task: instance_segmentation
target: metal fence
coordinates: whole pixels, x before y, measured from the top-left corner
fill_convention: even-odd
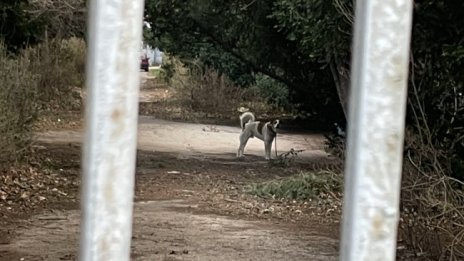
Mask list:
[[[345,193],[341,250],[341,260],[394,260],[395,256],[401,169],[410,36],[413,1],[395,0],[357,0],[356,4],[352,74],[346,166]],[[83,156],[82,222],[79,260],[129,260],[132,219],[133,194],[135,165],[139,84],[138,59],[142,25],[143,1],[123,0],[90,0],[88,34],[89,50],[87,68],[87,85],[89,94],[86,109],[86,129]]]
[[[341,249],[341,260],[395,260],[397,228],[399,217],[399,202],[406,101],[413,0],[357,0],[356,12],[351,79],[351,90],[346,160],[345,165],[345,190],[343,213],[343,225]]]
[[[139,83],[139,53],[142,31],[142,18],[144,2],[131,0],[90,0],[89,9],[87,77],[88,99],[86,108],[86,130],[84,142],[83,157],[82,219],[81,224],[80,260],[128,260],[130,253],[130,241],[131,237],[134,177],[136,150]]]

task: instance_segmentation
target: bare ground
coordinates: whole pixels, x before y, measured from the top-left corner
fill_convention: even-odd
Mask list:
[[[255,139],[247,145],[245,160],[236,160],[235,155],[238,144],[239,127],[173,122],[142,116],[140,120],[139,129],[132,249],[132,260],[336,260],[338,251],[338,232],[339,205],[321,207],[317,202],[297,202],[257,198],[246,193],[248,184],[289,176],[303,170],[330,168],[333,162],[323,151],[323,139],[320,135],[283,133],[278,136],[278,151],[283,152],[292,149],[303,149],[297,161],[289,165],[270,164],[263,160],[264,148],[263,143]],[[67,162],[79,162],[81,131],[78,128],[38,133],[37,138],[42,149],[61,166],[60,170],[69,179],[76,180],[76,187],[69,186],[65,192],[68,197],[55,201],[51,201],[30,212],[4,215],[9,218],[0,230],[0,260],[76,260],[79,234],[79,197],[76,188],[79,182],[78,165]],[[160,96],[147,89],[141,93],[141,100]],[[167,92],[156,90],[163,95]]]

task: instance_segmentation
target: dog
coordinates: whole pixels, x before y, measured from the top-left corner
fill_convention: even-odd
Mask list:
[[[241,132],[239,137],[240,143],[237,155],[238,158],[243,157],[243,152],[246,145],[249,139],[255,137],[263,141],[265,146],[265,159],[270,161],[271,157],[271,150],[272,144],[276,136],[277,132],[280,122],[279,120],[275,120],[267,122],[256,121],[254,114],[250,112],[244,112],[239,118],[240,120]]]

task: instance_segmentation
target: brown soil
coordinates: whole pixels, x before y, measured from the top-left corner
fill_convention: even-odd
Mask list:
[[[237,160],[235,155],[238,144],[239,127],[171,122],[144,116],[140,118],[138,148],[132,248],[132,260],[337,260],[338,250],[340,203],[336,202],[331,206],[321,206],[316,202],[307,202],[257,198],[246,193],[249,184],[290,176],[303,170],[331,168],[334,162],[323,151],[323,138],[319,135],[283,133],[278,138],[279,153],[293,149],[303,149],[296,161],[289,164],[270,164],[263,160],[264,148],[263,143],[255,139],[248,143],[245,160]],[[51,162],[48,168],[66,178],[67,182],[58,187],[64,196],[49,198],[27,208],[17,207],[14,203],[8,208],[2,203],[0,207],[0,260],[76,260],[79,234],[79,170],[81,131],[78,124],[73,124],[68,128],[52,131],[44,131],[37,134],[39,158],[47,158]],[[142,91],[140,100],[166,98],[166,91],[157,90],[155,94]],[[65,179],[57,179],[57,184]]]

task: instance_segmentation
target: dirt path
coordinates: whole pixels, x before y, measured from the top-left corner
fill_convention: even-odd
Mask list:
[[[269,166],[263,159],[264,149],[263,143],[256,139],[251,140],[246,148],[246,160],[237,160],[235,156],[238,143],[239,127],[172,122],[140,116],[138,138],[139,155],[137,167],[132,248],[132,260],[337,260],[338,230],[331,224],[322,224],[320,219],[313,218],[315,209],[305,203],[293,203],[271,202],[246,195],[241,191],[248,184],[293,174],[299,168]],[[79,231],[79,212],[77,203],[73,203],[71,210],[59,207],[43,210],[40,215],[32,216],[18,227],[10,228],[15,231],[12,239],[0,245],[0,260],[76,260]],[[280,153],[291,149],[304,150],[298,157],[301,162],[323,162],[328,160],[323,148],[323,138],[318,135],[307,135],[283,133],[278,136],[278,148]],[[67,146],[80,143],[83,134],[77,130],[47,131],[38,135],[38,140],[49,150],[57,150],[56,154],[66,160],[68,150],[79,150],[79,146]]]
[[[138,138],[138,149],[155,152],[165,152],[177,154],[184,157],[206,158],[210,157],[231,159],[235,158],[236,152],[239,144],[238,137],[241,130],[237,127],[233,127],[217,125],[209,125],[166,121],[144,116],[139,117]],[[304,150],[299,154],[299,158],[304,160],[319,159],[328,156],[323,150],[323,137],[320,135],[311,135],[279,133],[277,144],[278,153],[286,152],[291,149],[298,150]],[[82,138],[82,134],[80,131],[70,130],[68,131],[52,131],[38,134],[38,140],[45,142],[81,142]],[[263,142],[255,138],[256,139],[250,139],[245,150],[245,154],[264,157],[264,147]],[[272,154],[275,157],[274,146]]]
[[[296,231],[295,227],[268,222],[256,221],[249,221],[210,214],[193,214],[192,211],[198,208],[198,205],[189,204],[182,200],[172,200],[168,201],[137,202],[134,211],[134,227],[132,243],[132,260],[285,260],[336,260],[336,240],[307,229],[306,231]],[[13,251],[24,260],[75,260],[76,256],[79,225],[79,211],[67,211],[33,217],[37,220],[26,229],[22,229],[15,241],[6,246],[0,246],[0,251]]]

